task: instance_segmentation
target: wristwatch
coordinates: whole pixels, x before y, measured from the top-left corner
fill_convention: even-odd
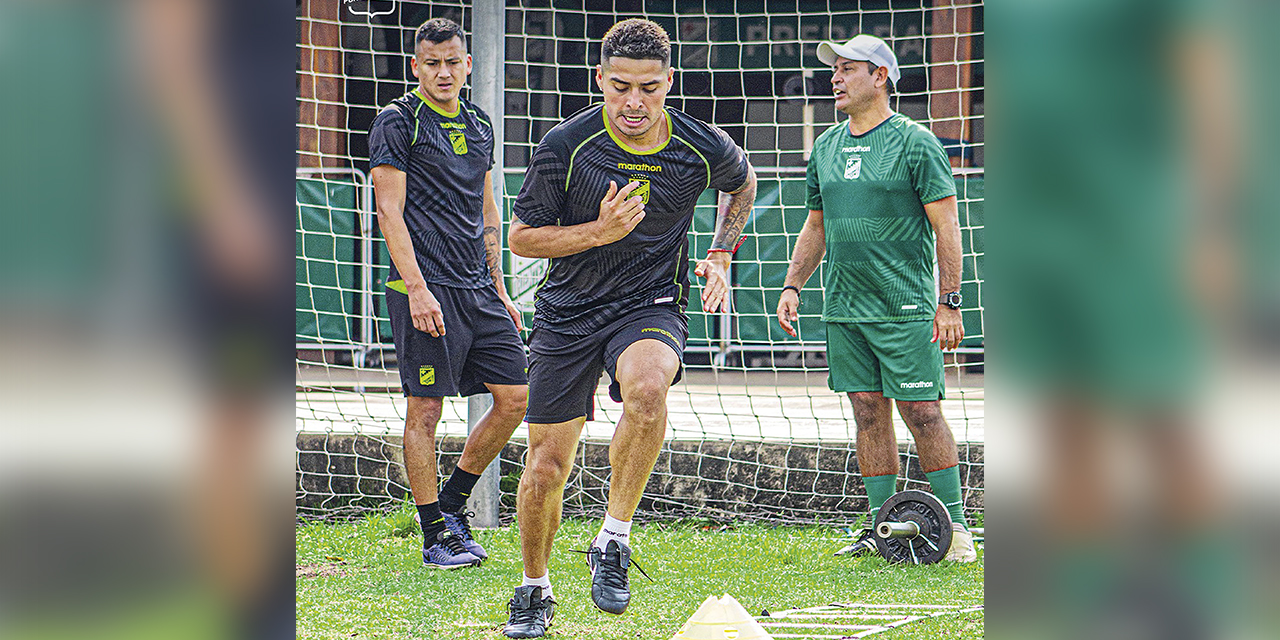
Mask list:
[[[944,304],[953,309],[959,309],[962,304],[962,297],[959,291],[952,291],[941,296],[938,301],[938,304]]]

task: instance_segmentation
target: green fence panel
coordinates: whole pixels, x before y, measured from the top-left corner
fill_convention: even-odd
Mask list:
[[[703,309],[701,300],[703,280],[694,273],[697,262],[706,255],[714,239],[715,221],[717,206],[717,192],[708,190],[699,197],[691,227],[691,236],[689,240],[689,280],[690,284],[689,301],[686,310],[689,321],[689,333],[687,345],[696,348],[706,347],[721,339],[718,316],[706,313]]]
[[[808,210],[805,204],[805,179],[802,175],[759,180],[753,217],[743,231],[748,235],[735,257],[734,268],[735,299],[734,336],[745,347],[799,341],[783,331],[776,321],[776,311],[789,263],[792,248],[808,216]],[[800,337],[809,342],[825,340],[825,329],[820,319],[822,302],[821,271],[817,271],[802,290],[801,299]]]
[[[521,188],[524,178],[524,171],[517,173],[503,173],[505,188],[502,206],[503,227],[501,231],[501,239],[504,249],[504,273],[508,278],[508,282],[512,282],[511,277],[516,275],[514,267],[515,259],[510,253],[508,244],[506,239],[513,216],[511,212],[515,200]],[[533,317],[533,308],[522,308],[523,323],[527,331],[532,327]],[[522,292],[512,286],[507,289],[513,300],[518,300]]]
[[[964,260],[961,292],[964,300],[962,314],[966,339],[962,341],[961,346],[968,347],[982,346],[984,342],[982,319],[982,288],[979,283],[985,286],[984,260],[985,254],[985,220],[984,216],[985,180],[983,176],[957,179],[957,188]]]
[[[386,283],[389,277],[390,254],[379,232],[375,234],[375,259],[373,273],[373,297],[376,313],[376,323],[379,342],[389,344],[394,342],[389,316],[386,304]]]
[[[301,342],[332,341],[349,342],[355,339],[354,328],[358,310],[359,266],[356,262],[357,253],[356,238],[357,232],[356,187],[351,180],[331,179],[297,179],[295,185],[297,212],[295,232],[295,297],[296,341]]]

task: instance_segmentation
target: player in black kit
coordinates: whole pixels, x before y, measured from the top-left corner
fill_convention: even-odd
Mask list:
[[[630,599],[627,574],[632,550],[628,543],[631,521],[666,434],[666,392],[679,378],[688,322],[683,312],[689,293],[687,237],[698,198],[708,187],[721,192],[713,247],[694,272],[705,279],[702,307],[712,313],[728,307],[727,267],[756,195],[755,176],[743,150],[718,128],[663,105],[673,80],[668,36],[657,23],[632,18],[615,24],[605,36],[596,79],[605,101],[574,114],[547,133],[535,151],[515,206],[508,242],[516,255],[550,259],[547,277],[536,294],[529,372],[529,454],[518,492],[518,514],[525,576],[510,604],[509,638],[542,637],[555,611],[547,565],[560,520],[563,492],[583,424],[593,417],[593,395],[602,370],[611,376],[610,396],[624,406],[610,446],[611,475],[606,520],[588,552],[594,604],[608,613],[622,614]]]
[[[413,70],[419,86],[383,109],[372,124],[369,136],[371,174],[376,194],[379,224],[391,258],[386,298],[403,390],[408,399],[404,443],[405,468],[424,534],[423,561],[427,567],[449,569],[478,565],[488,555],[472,535],[464,505],[480,474],[504,446],[524,414],[526,394],[525,354],[518,332],[521,318],[504,287],[500,258],[501,215],[492,194],[493,134],[488,115],[459,95],[472,66],[461,27],[451,20],[435,17],[416,31]],[[438,493],[434,431],[442,412],[444,396],[477,394],[489,391],[495,403],[471,431],[456,469]]]

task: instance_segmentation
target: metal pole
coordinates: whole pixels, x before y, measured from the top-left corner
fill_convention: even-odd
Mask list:
[[[494,139],[494,154],[497,170],[493,172],[493,194],[501,212],[503,208],[504,120],[505,36],[505,3],[500,0],[476,0],[473,6],[472,25],[469,41],[473,62],[471,93],[471,100],[490,116]],[[478,528],[496,528],[499,523],[499,455],[484,471],[473,490],[467,507],[477,515],[470,522]],[[492,405],[492,395],[484,394],[470,397],[468,404],[468,434],[472,431],[479,420]]]
[[[479,528],[497,528],[499,524],[499,466],[501,455],[499,454],[483,471],[468,500],[468,510],[476,515],[470,520],[473,526]],[[478,394],[468,397],[468,434],[472,431],[479,420],[493,404],[492,396],[488,394]]]
[[[805,69],[802,74],[804,104],[802,108],[803,118],[803,158],[807,163],[811,155],[815,137],[814,112],[814,105],[808,93],[810,80],[814,77],[814,71],[810,69]]]

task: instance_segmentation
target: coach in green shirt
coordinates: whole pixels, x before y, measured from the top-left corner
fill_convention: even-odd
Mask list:
[[[911,431],[933,492],[948,506],[955,531],[947,559],[969,562],[977,558],[964,521],[956,445],[939,403],[944,394],[942,350],[956,348],[964,336],[960,308],[961,246],[954,181],[946,154],[936,137],[926,128],[889,108],[889,92],[900,76],[895,54],[882,39],[860,34],[845,43],[821,42],[816,50],[820,61],[831,66],[836,108],[849,118],[832,126],[816,139],[807,169],[808,218],[796,244],[777,311],[780,326],[795,337],[800,291],[825,255],[823,320],[827,323],[827,348],[831,389],[850,395],[857,427],[857,454],[873,517],[894,490],[899,469],[898,450],[892,422],[891,398]],[[868,529],[856,546],[858,551],[875,549]]]

